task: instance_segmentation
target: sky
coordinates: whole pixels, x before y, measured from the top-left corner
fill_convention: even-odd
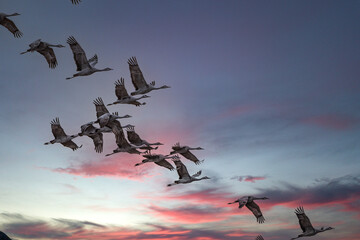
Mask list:
[[[360,61],[360,1],[288,1],[138,0],[85,0],[74,6],[69,0],[1,0],[0,11],[9,14],[16,12],[22,14],[11,18],[24,35],[18,39],[0,25],[0,100],[1,104],[0,121],[0,230],[13,239],[125,240],[250,240],[261,234],[266,240],[289,239],[301,233],[294,209],[303,206],[314,227],[331,226],[336,229],[311,237],[315,240],[360,240],[359,220],[360,216],[360,69],[358,65]],[[52,137],[50,121],[58,116],[66,134],[78,134],[81,125],[96,119],[93,100],[101,96],[106,104],[115,101],[114,82],[122,77],[129,92],[133,91],[127,61],[132,55],[136,57],[146,80],[160,86],[166,84],[172,88],[150,92],[145,105],[140,107],[121,105],[109,106],[109,111],[133,116],[120,122],[135,125],[136,132],[147,141],[164,143],[155,153],[168,154],[175,142],[205,149],[193,152],[203,163],[199,166],[181,157],[190,174],[200,171],[212,179],[170,187],[165,186],[178,178],[177,173],[149,163],[134,168],[141,156],[122,153],[104,157],[117,147],[112,132],[104,136],[104,153],[96,153],[90,138],[82,137],[73,140],[83,148],[73,151],[59,144],[45,145]],[[76,70],[71,50],[65,39],[73,35],[89,57],[97,54],[99,58],[98,68],[110,67],[115,70],[67,80]],[[38,38],[53,44],[63,44],[66,48],[54,48],[59,65],[51,70],[42,56],[37,53],[19,54]],[[259,203],[266,221],[259,225],[250,211],[226,203],[248,195],[270,198]]]

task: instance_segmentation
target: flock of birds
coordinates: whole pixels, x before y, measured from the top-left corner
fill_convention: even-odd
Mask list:
[[[119,119],[132,117],[128,115],[121,116],[116,112],[111,114],[100,97],[93,101],[96,111],[96,120],[84,124],[80,127],[81,132],[74,135],[67,135],[62,127],[58,118],[53,119],[50,124],[54,139],[45,143],[45,145],[59,143],[66,147],[76,150],[82,147],[73,142],[74,138],[86,136],[92,139],[96,153],[103,153],[103,133],[112,133],[115,137],[117,148],[111,153],[105,155],[107,156],[122,152],[133,154],[140,154],[144,159],[134,165],[137,166],[147,163],[152,162],[161,167],[166,168],[171,171],[176,169],[179,179],[168,185],[168,187],[179,184],[185,184],[197,181],[211,179],[207,176],[200,178],[201,170],[194,174],[190,175],[185,165],[180,159],[179,154],[197,165],[201,164],[205,160],[200,160],[190,151],[197,150],[204,150],[200,147],[191,147],[177,143],[171,147],[173,151],[166,155],[150,153],[155,150],[163,143],[158,142],[152,143],[142,139],[135,131],[135,126],[130,124],[122,126]],[[124,78],[119,79],[115,83],[115,94],[117,98],[114,102],[106,105],[127,104],[141,106],[147,104],[144,102],[139,102],[140,99],[149,98],[146,94],[154,90],[169,88],[169,86],[155,87],[155,80],[148,85],[141,71],[136,58],[132,56],[128,61],[132,83],[135,89],[129,96],[125,87]],[[70,36],[67,41],[73,53],[77,72],[71,77],[65,78],[68,80],[77,77],[90,75],[96,72],[108,71],[113,70],[110,68],[98,69],[94,67],[98,62],[98,58],[96,54],[90,59],[87,58],[85,52],[74,37]],[[44,56],[50,68],[54,68],[58,65],[54,51],[52,47],[61,48],[66,47],[60,44],[50,44],[39,39],[28,45],[30,48],[20,54],[36,51]],[[295,209],[295,213],[299,221],[303,233],[292,239],[313,236],[321,232],[333,229],[332,227],[322,227],[319,229],[315,229],[306,215],[304,210],[301,206]],[[246,206],[253,214],[256,218],[258,223],[264,223],[265,219],[259,207],[254,200],[265,200],[269,198],[265,197],[259,198],[251,196],[245,196],[227,204],[239,203],[239,208]],[[11,14],[0,13],[0,24],[9,30],[17,39],[23,35],[9,17],[21,15],[17,13]],[[78,4],[82,0],[70,0],[74,4]],[[265,240],[260,234],[255,240]],[[175,166],[172,165],[167,159],[171,159]],[[127,134],[126,139],[123,128]],[[134,97],[137,95],[143,95],[139,97]],[[93,125],[98,123],[99,127]]]

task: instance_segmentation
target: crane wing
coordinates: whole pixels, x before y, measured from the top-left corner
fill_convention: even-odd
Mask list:
[[[82,147],[82,145],[79,147],[71,140],[63,143],[61,143],[63,146],[71,148],[73,151],[77,150],[77,149]]]
[[[93,101],[94,104],[96,108],[96,114],[97,118],[98,118],[107,113],[109,113],[109,112],[104,103],[102,99],[102,98],[99,97]]]
[[[93,67],[98,63],[98,57],[96,53],[92,58],[88,59],[88,63],[91,64],[92,68]]]
[[[140,69],[136,58],[134,57],[133,57],[128,60],[128,62],[130,71],[132,82],[136,90],[144,88],[147,88],[148,86]]]
[[[94,133],[96,129],[92,124],[93,123],[85,123],[87,124],[83,124],[80,128],[81,128],[81,132],[84,136],[85,135],[90,132],[90,133]]]
[[[179,151],[183,149],[183,146],[180,146],[180,144],[178,141],[176,144],[172,146],[172,149],[175,150],[169,153],[171,154],[175,154],[179,152]]]
[[[299,207],[295,209],[295,214],[297,215],[299,222],[301,228],[303,232],[309,232],[314,231],[314,229],[309,219],[306,215],[302,206]]]
[[[56,140],[57,139],[62,137],[66,137],[67,136],[60,124],[59,119],[60,118],[56,118],[51,121],[51,126],[52,132]]]
[[[13,21],[5,17],[1,22],[0,20],[0,24],[7,28],[14,36],[14,37],[18,38],[22,36],[22,32],[20,32],[18,28],[16,26]]]
[[[265,219],[263,216],[259,206],[253,201],[251,201],[246,203],[246,207],[252,212],[257,219],[257,222],[260,223],[264,223]]]
[[[120,122],[116,120],[113,120],[109,125],[110,128],[111,126],[112,131],[115,135],[116,140],[116,144],[117,144],[119,148],[124,148],[131,147],[131,146],[126,139],[122,128]]]
[[[164,159],[165,160],[162,160],[154,163],[160,166],[164,167],[172,171],[173,169],[174,171],[174,168],[169,162]]]
[[[129,96],[129,95],[125,87],[124,82],[124,78],[120,78],[122,79],[116,81],[115,84],[115,93],[118,99],[128,98]]]
[[[261,236],[263,235],[258,235],[255,240],[263,240],[265,239]]]
[[[54,68],[58,65],[56,57],[54,52],[52,48],[47,47],[47,48],[40,50],[38,50],[39,53],[44,56],[49,65],[50,68]]]
[[[202,173],[201,169],[200,171],[199,171],[191,176],[193,177],[196,178],[194,177],[199,177]]]
[[[77,67],[76,71],[80,71],[87,68],[91,68],[86,57],[86,55],[84,51],[76,40],[73,36],[70,36],[67,40],[67,42],[70,46],[72,50],[74,59]]]
[[[156,159],[160,157],[160,155],[158,154],[146,154],[142,155],[142,156],[148,159]]]
[[[72,4],[76,4],[75,5],[81,2],[81,0],[71,0]]]
[[[136,132],[132,129],[133,130],[128,130],[127,133],[127,135],[129,142],[135,145],[142,145],[143,141]]]
[[[181,153],[181,155],[187,159],[193,161],[196,165],[197,163],[197,165],[201,163],[201,162],[194,154],[189,151],[184,152],[186,153]]]
[[[101,153],[103,150],[103,135],[100,131],[99,133],[93,134],[88,137],[92,138],[95,148],[95,150],[97,153]]]
[[[174,160],[173,162],[175,163],[177,172],[179,176],[179,179],[190,179],[190,176],[186,167],[180,160]]]

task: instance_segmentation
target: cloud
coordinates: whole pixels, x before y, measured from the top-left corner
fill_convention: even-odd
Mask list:
[[[143,168],[134,167],[135,163],[139,162],[141,159],[141,157],[124,153],[119,153],[119,154],[109,157],[103,159],[99,161],[84,161],[79,164],[72,164],[68,167],[64,168],[49,169],[54,172],[69,174],[84,177],[98,177],[100,176],[105,177],[120,178],[124,178],[132,180],[139,180],[145,177],[150,177],[149,170],[153,167],[150,163],[146,168]]]
[[[264,200],[264,205],[268,207],[272,207],[277,205],[281,205],[294,208],[300,205],[305,205],[309,208],[316,208],[322,206],[342,206],[341,211],[347,211],[354,212],[359,214],[360,210],[359,206],[360,190],[360,176],[354,176],[349,175],[332,179],[321,179],[316,181],[315,185],[307,187],[299,187],[285,183],[281,188],[265,189],[257,188],[260,192],[259,194],[270,198],[270,201],[266,204]]]
[[[172,190],[167,191],[165,195],[158,196],[151,194],[145,194],[137,195],[137,198],[144,198],[156,200],[157,202],[162,201],[167,201],[172,200],[170,201],[186,202],[210,205],[214,207],[222,207],[227,206],[227,202],[233,201],[236,197],[233,193],[224,191],[223,189],[217,188],[208,188],[204,189],[187,191],[176,192],[170,191]]]
[[[9,222],[0,226],[6,232],[13,236],[25,239],[56,239],[79,240],[89,240],[87,239],[99,240],[158,240],[162,239],[167,240],[185,240],[189,239],[196,240],[220,240],[238,240],[240,235],[244,236],[248,234],[238,231],[230,231],[202,230],[177,226],[168,227],[157,224],[144,224],[149,230],[145,231],[132,228],[119,227],[115,226],[104,226],[93,222],[63,219],[54,219],[49,221],[45,221],[22,216],[23,215],[17,215],[21,218],[14,218]],[[231,235],[236,235],[236,237]]]
[[[195,205],[189,205],[185,206],[170,208],[156,206],[150,206],[148,209],[150,210],[149,213],[166,221],[167,222],[171,222],[185,224],[196,224],[203,223],[216,222],[224,220],[233,215],[238,215],[238,213],[233,211],[226,208],[213,207],[208,205],[201,206]]]
[[[157,224],[145,223],[138,229],[129,227],[109,226],[105,226],[94,222],[69,219],[53,219],[46,221],[32,218],[17,214],[5,213],[0,216],[8,221],[6,223],[0,224],[0,228],[10,236],[23,239],[38,239],[51,240],[55,239],[76,240],[86,240],[90,239],[95,240],[253,240],[259,234],[258,229],[243,231],[237,222],[234,228],[230,228],[226,225],[218,225],[220,228],[212,227],[197,228],[192,224],[189,226],[176,224],[171,226],[167,221],[166,226],[162,224]],[[328,234],[326,239],[331,240],[335,240],[339,239],[346,240],[353,240],[358,239],[359,235],[356,223],[352,221],[352,226],[346,224],[335,228],[341,232],[335,232]],[[274,229],[267,229],[264,235],[265,239],[288,239],[301,229],[297,227],[293,232],[289,229],[278,228]],[[339,229],[343,229],[342,233]],[[214,214],[217,211],[213,210]],[[143,228],[148,230],[140,229]]]
[[[233,179],[237,180],[241,182],[243,181],[248,182],[255,183],[255,181],[264,180],[267,178],[264,176],[255,176],[248,175],[244,176],[237,176],[230,178]]]
[[[314,125],[329,129],[338,130],[346,130],[351,128],[360,122],[359,121],[359,120],[355,118],[349,116],[337,115],[318,115],[320,116],[315,116],[304,118],[300,121],[307,124],[309,124]]]
[[[259,106],[254,104],[242,104],[244,105],[240,105],[233,107],[231,107],[220,113],[216,118],[218,120],[224,118],[238,117],[241,116],[251,113],[259,109]]]

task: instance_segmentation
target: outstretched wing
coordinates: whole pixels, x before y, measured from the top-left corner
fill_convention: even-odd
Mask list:
[[[199,177],[201,175],[202,171],[201,170],[196,173],[191,176],[193,177]]]
[[[314,231],[314,229],[309,219],[306,215],[302,206],[299,206],[299,207],[295,209],[295,213],[297,216],[298,217],[300,226],[303,232],[309,232]]]
[[[165,160],[162,160],[154,163],[160,166],[164,167],[172,171],[173,169],[174,171],[174,168],[169,162],[164,159]]]
[[[112,131],[115,135],[116,140],[116,144],[117,144],[119,148],[124,148],[131,147],[131,146],[126,139],[121,125],[119,121],[115,120],[109,123],[109,124],[112,130]]]
[[[99,133],[90,135],[89,137],[92,138],[95,148],[95,150],[97,153],[101,153],[103,150],[103,135],[100,131]]]
[[[136,132],[135,133],[134,127],[129,127],[125,130],[127,130],[127,135],[129,142],[135,145],[141,145],[143,141]]]
[[[77,150],[77,149],[82,147],[82,145],[79,147],[71,140],[63,143],[61,143],[63,146],[71,148],[73,151]]]
[[[263,235],[258,235],[255,240],[263,240],[265,239],[261,236]]]
[[[246,207],[252,212],[257,219],[257,222],[260,223],[260,224],[265,222],[265,218],[263,216],[259,206],[253,201],[251,201],[246,203]]]
[[[67,42],[70,46],[72,50],[74,59],[77,67],[76,71],[80,71],[87,68],[91,68],[86,57],[86,55],[84,51],[76,40],[73,36],[70,36],[67,40]]]
[[[98,57],[96,53],[92,58],[88,59],[88,63],[91,64],[92,68],[93,67],[98,63]]]
[[[76,4],[75,5],[81,2],[81,0],[71,0],[72,4]]]
[[[49,65],[50,68],[55,68],[57,65],[58,64],[57,61],[55,54],[52,48],[48,47],[47,48],[40,50],[38,50],[39,53],[44,56]]]
[[[201,163],[201,162],[194,154],[189,151],[184,152],[186,153],[181,153],[181,155],[187,159],[191,160],[192,161],[197,165]]]
[[[169,154],[174,154],[181,150],[183,147],[179,145],[181,144],[178,142],[176,143],[172,146],[172,149],[175,151],[173,151]]]
[[[128,62],[130,71],[132,82],[136,90],[149,87],[148,86],[148,84],[147,84],[141,71],[137,62],[137,58],[133,57],[128,60]]]
[[[118,99],[121,99],[129,97],[129,96],[124,84],[124,78],[120,78],[122,79],[116,81],[115,84],[115,93]]]
[[[51,122],[51,126],[52,132],[56,140],[57,139],[62,137],[66,137],[67,136],[60,124],[59,119],[58,117],[54,119]]]
[[[101,97],[99,97],[93,101],[94,104],[96,108],[96,114],[97,118],[98,118],[107,113],[109,113],[109,112],[104,103]]]
[[[18,38],[22,36],[22,32],[20,32],[18,28],[16,26],[13,21],[5,17],[1,22],[0,20],[0,24],[7,28],[14,36],[14,37]]]
[[[93,123],[88,123],[84,124],[80,127],[82,135],[87,135],[89,133],[95,133],[96,129],[92,124]]]
[[[179,179],[190,179],[190,176],[186,167],[180,160],[173,160],[174,164],[175,162],[177,172],[179,176]]]

